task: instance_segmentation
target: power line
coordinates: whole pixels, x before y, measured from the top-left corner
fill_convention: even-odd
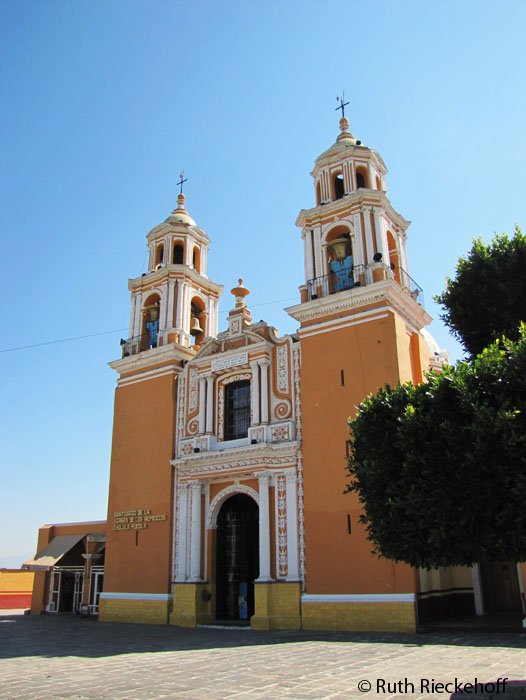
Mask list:
[[[126,327],[118,329],[93,333],[84,335],[58,339],[43,342],[8,348],[0,349],[0,353],[5,353],[40,347],[68,342],[116,333],[122,333],[128,330]],[[287,299],[275,300],[252,305],[248,308],[256,308],[262,306],[271,305],[295,300],[295,298],[289,298]],[[223,311],[220,315],[228,314],[228,311]]]
[[[100,332],[84,335],[72,337],[53,340],[39,343],[3,349],[0,349],[0,353],[10,352],[38,347],[84,339],[99,336],[115,333],[121,333],[127,330],[127,328],[122,328],[113,330]]]

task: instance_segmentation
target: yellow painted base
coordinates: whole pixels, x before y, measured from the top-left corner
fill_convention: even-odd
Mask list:
[[[172,610],[169,616],[169,624],[185,627],[195,627],[199,624],[207,623],[213,620],[213,611],[212,607],[213,595],[213,586],[208,583],[177,583],[172,585],[173,605]]]
[[[251,628],[257,630],[297,629],[301,629],[301,606],[300,602],[301,592],[299,582],[282,582],[260,583],[256,582],[254,586],[255,590],[255,613],[251,620]]]
[[[153,624],[166,624],[168,619],[168,614],[170,601],[166,600],[116,599],[101,599],[99,606],[99,621],[106,622],[123,622]]]
[[[302,604],[302,617],[303,629],[310,630],[368,631],[416,632],[416,612],[414,603],[325,603],[309,602]]]

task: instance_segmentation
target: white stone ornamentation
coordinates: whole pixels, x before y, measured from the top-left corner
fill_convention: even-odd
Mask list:
[[[288,344],[283,344],[285,345],[278,346],[276,351],[277,363],[277,390],[283,393],[288,393],[289,389],[289,374],[288,351]]]
[[[198,395],[198,372],[197,368],[191,368],[189,371],[189,386],[188,407],[189,413],[193,413],[197,409]]]
[[[284,474],[278,474],[275,480],[276,488],[276,517],[277,547],[277,578],[286,578],[288,572],[287,539],[287,510],[286,487],[286,480]]]

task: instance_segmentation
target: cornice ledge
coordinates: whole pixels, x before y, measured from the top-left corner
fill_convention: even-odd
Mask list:
[[[364,288],[348,290],[290,307],[284,309],[289,315],[301,322],[317,319],[340,312],[352,311],[360,307],[366,306],[380,302],[388,302],[397,312],[416,326],[420,323],[422,327],[430,323],[432,319],[420,305],[395,282],[388,280],[384,281],[377,282]]]
[[[194,356],[194,351],[172,344],[159,348],[151,349],[143,352],[110,362],[108,363],[109,367],[121,374],[132,371],[167,362],[179,362],[182,360],[191,360]],[[178,368],[181,372],[183,368]]]
[[[296,462],[299,444],[296,440],[284,443],[260,443],[256,445],[224,450],[216,450],[190,455],[170,461],[171,465],[182,471],[189,471],[198,467],[230,467],[235,468],[239,466],[262,466],[274,459],[289,459]]]
[[[196,284],[220,294],[223,290],[224,286],[213,281],[189,267],[184,265],[169,263],[157,270],[146,272],[145,274],[128,280],[128,287],[129,291],[134,292],[139,290],[146,286],[157,285],[165,280],[165,278],[172,279],[178,279],[181,274],[188,277]]]

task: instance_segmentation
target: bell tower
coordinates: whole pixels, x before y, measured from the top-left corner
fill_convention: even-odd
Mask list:
[[[122,358],[109,364],[119,375],[116,387],[108,511],[107,561],[99,611],[101,620],[128,620],[166,623],[171,597],[173,518],[173,470],[170,462],[175,456],[178,384],[185,364],[196,356],[203,341],[217,335],[218,307],[222,286],[208,279],[206,274],[209,237],[198,227],[185,208],[185,196],[181,190],[177,200],[178,206],[165,221],[147,233],[149,259],[147,271],[128,282],[131,298],[129,338],[121,340]]]
[[[300,288],[300,303],[285,310],[300,323],[301,359],[301,403],[304,475],[306,577],[303,599],[303,628],[316,628],[324,604],[324,629],[341,625],[348,629],[414,629],[414,577],[411,568],[371,556],[371,545],[359,520],[362,510],[356,494],[343,494],[346,483],[346,445],[349,437],[347,422],[361,401],[386,383],[393,385],[409,380],[420,382],[429,364],[429,353],[421,330],[432,320],[422,306],[422,289],[409,277],[405,235],[409,224],[394,208],[386,195],[386,167],[380,155],[352,135],[346,115],[339,120],[340,131],[334,144],[317,158],[312,172],[315,206],[300,211],[296,223],[300,227],[304,250],[304,281]],[[367,606],[367,622],[364,628],[364,602]]]
[[[131,308],[128,340],[121,341],[124,357],[146,350],[174,344],[180,348],[182,356],[188,356],[187,349],[198,349],[205,337],[216,337],[218,325],[218,304],[222,286],[210,281],[206,274],[208,249],[211,241],[206,233],[198,227],[185,208],[185,195],[181,192],[178,196],[178,206],[164,222],[154,227],[147,235],[147,241],[149,254],[148,271],[139,277],[129,281],[131,296]]]

